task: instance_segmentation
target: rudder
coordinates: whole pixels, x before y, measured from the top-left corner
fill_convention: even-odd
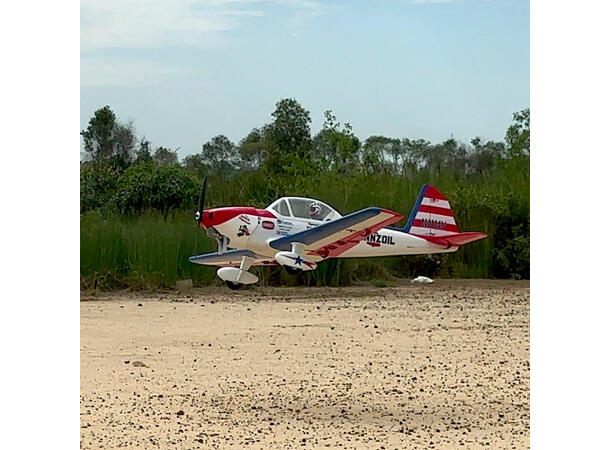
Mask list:
[[[444,195],[431,185],[426,184],[421,188],[412,211],[404,228],[405,231],[411,234],[424,237],[437,236],[445,236],[459,233],[459,231],[448,200]]]

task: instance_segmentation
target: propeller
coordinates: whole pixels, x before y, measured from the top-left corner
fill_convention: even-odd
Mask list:
[[[206,234],[217,241],[218,248],[218,252],[221,256],[227,250],[229,241],[227,237],[222,235],[215,229],[213,227],[209,228],[206,228]],[[206,194],[207,182],[207,175],[203,181],[200,195],[199,200],[198,209],[195,214],[195,219],[199,228],[203,220],[205,199]]]
[[[195,214],[195,219],[197,223],[198,228],[199,227],[203,219],[203,215],[205,199],[207,184],[207,176],[205,176],[202,185],[201,193],[200,193],[198,209]]]

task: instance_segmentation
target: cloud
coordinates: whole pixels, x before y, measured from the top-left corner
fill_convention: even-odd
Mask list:
[[[329,9],[319,2],[310,0],[81,0],[81,51],[86,52],[99,49],[120,48],[151,48],[177,46],[204,46],[217,43],[221,34],[238,27],[243,20],[262,16],[266,6],[275,6],[291,12],[292,19],[318,15]]]
[[[169,1],[155,0],[83,0],[81,7],[81,51],[85,52],[97,49],[120,48],[153,48],[161,46],[186,45],[205,42],[207,37],[230,29],[235,26],[238,12],[234,10],[229,13],[212,7],[215,2],[197,2],[190,0],[173,0]]]
[[[306,27],[312,19],[335,10],[337,6],[329,6],[315,0],[81,0],[81,86],[135,86],[159,84],[168,77],[187,72],[186,68],[175,66],[158,58],[154,60],[141,54],[150,54],[148,50],[186,48],[215,48],[226,44],[228,33],[242,25],[244,21],[253,20],[267,14],[278,16],[290,35],[297,36],[299,31]],[[124,57],[116,57],[117,51]]]

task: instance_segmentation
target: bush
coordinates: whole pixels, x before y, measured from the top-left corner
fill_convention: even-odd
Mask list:
[[[493,259],[492,273],[494,277],[501,278],[522,278],[529,279],[530,275],[530,269],[529,258],[530,254],[529,229],[529,222],[523,222],[519,223],[513,218],[504,218],[499,227],[498,238],[492,251]]]
[[[81,213],[91,210],[100,209],[105,209],[113,205],[114,197],[122,170],[116,166],[106,162],[86,162],[81,165],[80,174],[80,205]]]
[[[196,204],[198,192],[198,184],[181,166],[156,166],[152,162],[134,164],[123,173],[119,180],[114,200],[119,211],[140,213],[148,209],[156,209],[166,215],[170,210],[189,207],[194,209]]]

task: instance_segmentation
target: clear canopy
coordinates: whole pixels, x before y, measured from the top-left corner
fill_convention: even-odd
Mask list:
[[[323,221],[333,220],[342,216],[338,212],[326,204],[318,200],[306,198],[294,197],[285,197],[277,200],[267,208],[276,212],[283,216],[290,216],[303,219]]]

